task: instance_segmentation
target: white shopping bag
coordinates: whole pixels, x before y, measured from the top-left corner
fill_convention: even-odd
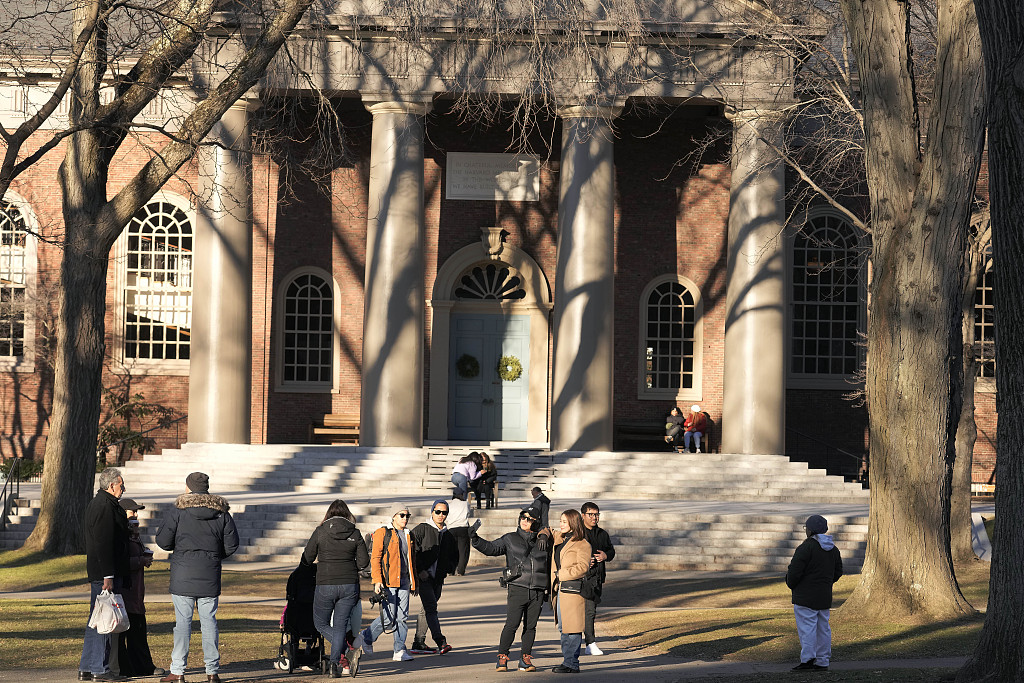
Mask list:
[[[104,590],[96,598],[93,610],[89,621],[88,626],[96,629],[99,634],[119,633],[129,629],[130,625],[127,613],[125,609],[123,600],[121,595]]]

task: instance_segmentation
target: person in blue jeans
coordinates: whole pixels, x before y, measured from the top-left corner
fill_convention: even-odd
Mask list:
[[[407,526],[411,515],[406,507],[402,507],[394,511],[391,523],[376,530],[372,535],[370,567],[375,594],[381,599],[380,615],[361,633],[362,647],[366,654],[373,653],[373,643],[384,633],[394,633],[394,661],[408,661],[413,659],[406,649],[407,623],[410,593],[416,589],[416,570],[411,538]]]
[[[169,589],[175,611],[171,671],[161,679],[161,683],[175,683],[184,679],[194,612],[199,612],[205,668],[208,683],[219,683],[219,632],[216,617],[221,589],[221,561],[234,553],[239,545],[238,533],[225,498],[209,494],[209,476],[201,472],[193,472],[186,479],[186,493],[178,496],[173,507],[166,514],[156,536],[156,543],[164,550],[171,551]]]
[[[126,511],[120,506],[119,501],[125,490],[124,481],[118,468],[107,468],[99,476],[99,490],[86,508],[83,524],[86,546],[86,565],[91,587],[90,615],[97,596],[104,590],[114,593],[121,592],[123,579],[129,575],[129,531]],[[79,666],[78,681],[118,681],[126,679],[109,671],[109,659],[112,639],[110,634],[100,634],[93,628],[87,626],[83,641],[83,648]]]
[[[313,624],[331,646],[328,676],[337,679],[347,667],[353,676],[358,669],[359,650],[352,650],[351,661],[346,656],[350,614],[359,601],[359,572],[368,566],[369,558],[364,539],[354,523],[355,519],[344,500],[337,499],[330,505],[323,521],[313,532],[302,554],[302,561],[309,564],[317,561],[316,584],[313,607]]]

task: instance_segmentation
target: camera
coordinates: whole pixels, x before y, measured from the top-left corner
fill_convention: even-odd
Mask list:
[[[372,592],[369,598],[369,602],[371,606],[377,605],[385,601],[387,596],[384,592]]]

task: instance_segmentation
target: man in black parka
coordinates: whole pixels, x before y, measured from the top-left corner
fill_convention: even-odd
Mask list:
[[[90,615],[97,596],[103,591],[117,593],[121,591],[125,581],[129,581],[129,531],[126,512],[118,503],[125,490],[123,478],[118,468],[106,468],[99,476],[99,489],[85,511],[83,526],[86,548],[87,573],[91,586]],[[127,680],[109,670],[111,644],[111,634],[100,634],[93,628],[87,626],[79,668],[78,681],[104,681]]]
[[[517,529],[502,536],[494,541],[490,541],[473,534],[472,543],[475,549],[487,556],[505,555],[507,568],[514,577],[507,581],[507,608],[506,621],[500,637],[496,671],[508,671],[510,649],[519,625],[523,624],[521,643],[522,657],[514,668],[525,671],[537,671],[532,659],[532,648],[535,641],[537,624],[546,595],[549,589],[550,573],[550,530],[545,528],[539,533],[535,530],[538,524],[539,512],[532,506],[521,511]]]
[[[169,589],[176,615],[170,673],[161,679],[162,683],[173,683],[183,679],[187,662],[193,615],[198,608],[201,628],[207,682],[219,683],[219,635],[216,615],[221,587],[221,562],[236,551],[239,543],[237,530],[225,498],[209,494],[209,476],[201,472],[194,472],[186,478],[186,493],[177,497],[174,507],[168,511],[156,536],[157,544],[164,550],[172,551]]]
[[[596,607],[601,601],[604,583],[607,577],[606,563],[614,559],[615,550],[607,531],[599,526],[600,510],[596,503],[589,501],[581,505],[581,512],[586,534],[586,539],[591,546],[593,553],[590,569],[584,579],[581,595],[585,600],[585,626],[583,634],[584,642],[582,654],[593,655],[604,655],[597,643],[595,629]]]
[[[452,650],[441,630],[438,614],[438,604],[446,576],[456,573],[459,560],[457,540],[447,527],[446,521],[449,510],[448,500],[438,499],[432,504],[430,521],[421,523],[412,530],[411,535],[415,550],[415,564],[417,571],[416,584],[422,607],[418,616],[412,654],[425,654],[435,651],[426,647],[425,640],[428,629],[437,646],[437,654],[446,654]]]
[[[840,552],[835,546],[825,518],[819,515],[812,515],[805,522],[806,540],[796,549],[786,575],[787,586],[792,590],[792,601],[801,648],[800,663],[793,670],[828,670],[831,654],[831,632],[829,622],[833,584],[842,576],[843,570]]]

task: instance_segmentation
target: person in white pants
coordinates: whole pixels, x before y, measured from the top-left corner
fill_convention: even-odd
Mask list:
[[[843,571],[840,551],[835,546],[832,536],[827,534],[828,529],[827,520],[819,515],[812,515],[806,521],[804,527],[807,538],[796,550],[786,575],[787,586],[791,589],[796,625],[801,646],[800,663],[792,669],[827,671],[831,657],[831,631],[829,623],[833,584],[842,576]]]

